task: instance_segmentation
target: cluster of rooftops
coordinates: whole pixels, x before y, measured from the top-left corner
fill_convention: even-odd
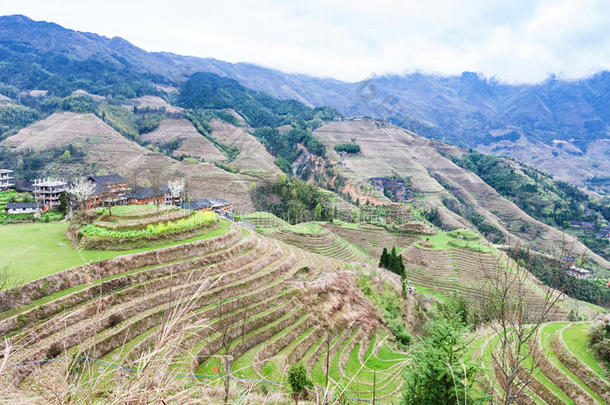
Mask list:
[[[138,186],[130,188],[126,179],[118,174],[114,173],[109,175],[89,176],[86,180],[94,184],[95,190],[92,196],[85,204],[87,208],[91,209],[109,205],[119,205],[134,204],[138,205],[151,204],[175,205],[186,209],[197,210],[208,210],[217,212],[226,216],[232,215],[232,203],[226,200],[208,198],[189,201],[182,201],[182,195],[173,195],[167,185],[159,188]],[[60,206],[60,195],[69,190],[70,184],[62,179],[52,178],[36,179],[32,181],[16,179],[12,176],[13,171],[6,169],[0,169],[0,190],[15,189],[20,192],[29,192],[34,196],[35,202],[15,202],[6,204],[6,209],[8,214],[32,213],[52,209]]]

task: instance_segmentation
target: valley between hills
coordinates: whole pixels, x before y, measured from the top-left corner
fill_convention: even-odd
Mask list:
[[[343,114],[337,109],[311,103],[303,97],[279,98],[242,82],[198,68],[178,69],[179,55],[150,54],[127,43],[47,25],[16,16],[0,18],[0,31],[13,38],[0,46],[7,56],[0,70],[0,235],[0,400],[9,403],[311,403],[404,403],[413,392],[431,393],[448,386],[446,402],[545,404],[610,404],[610,281],[610,203],[603,186],[583,188],[583,181],[566,182],[518,160],[457,146],[394,124],[395,120]],[[69,53],[58,42],[42,53],[49,32],[72,43]],[[141,56],[136,61],[118,56],[127,49]]]

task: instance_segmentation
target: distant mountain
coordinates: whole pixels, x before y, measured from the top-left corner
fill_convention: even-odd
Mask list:
[[[310,106],[332,106],[347,116],[364,115],[386,118],[394,123],[429,137],[491,153],[509,156],[546,171],[561,179],[583,186],[589,186],[601,191],[610,189],[610,72],[602,72],[586,79],[567,81],[552,77],[541,83],[529,85],[509,85],[468,72],[451,77],[417,74],[374,77],[356,84],[296,74],[289,74],[247,63],[232,64],[214,59],[184,56],[163,52],[147,52],[120,38],[108,38],[96,34],[73,31],[52,23],[33,21],[25,16],[0,16],[0,56],[3,60],[22,57],[42,65],[43,70],[37,77],[46,73],[41,55],[58,63],[66,60],[107,64],[129,72],[135,81],[141,80],[163,85],[178,85],[188,75],[198,71],[210,72],[237,80],[243,85],[278,98],[298,100]],[[141,84],[130,89],[138,95],[154,93],[154,89]],[[5,82],[16,79],[3,74],[0,67],[0,81]],[[33,85],[24,80],[22,86]]]

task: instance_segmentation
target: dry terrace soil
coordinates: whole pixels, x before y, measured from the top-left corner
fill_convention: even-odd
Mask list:
[[[188,193],[194,198],[223,198],[231,201],[246,210],[253,210],[253,206],[249,193],[249,188],[252,183],[261,180],[256,176],[252,176],[246,173],[233,174],[221,169],[210,163],[192,163],[176,160],[162,154],[153,152],[126,138],[121,135],[93,114],[81,114],[68,112],[54,114],[21,130],[17,134],[6,139],[0,145],[8,147],[11,151],[22,152],[28,149],[38,151],[50,148],[60,148],[72,145],[81,149],[86,153],[85,160],[89,174],[104,170],[111,173],[116,172],[130,179],[136,177],[141,181],[149,177],[161,175],[168,177],[186,177]],[[55,172],[60,174],[70,166],[51,164],[47,171],[51,174]],[[72,172],[73,176],[82,175],[84,168],[80,167]]]
[[[314,132],[317,137],[326,144],[331,159],[339,161],[339,157],[334,150],[334,146],[341,143],[350,143],[353,138],[361,148],[361,154],[350,156],[345,159],[340,167],[341,172],[348,178],[348,182],[356,189],[370,188],[369,181],[371,177],[398,175],[402,177],[410,177],[414,188],[420,191],[425,196],[426,204],[437,208],[444,222],[451,228],[461,228],[469,226],[468,222],[446,208],[440,201],[445,189],[429,174],[435,174],[461,191],[461,197],[491,224],[502,230],[507,240],[524,242],[537,250],[553,253],[565,237],[569,250],[576,254],[584,254],[603,266],[610,269],[610,263],[592,252],[574,237],[567,235],[528,216],[515,205],[500,195],[473,173],[461,168],[439,153],[434,142],[410,132],[389,124],[377,124],[372,121],[343,121],[327,123]],[[524,225],[531,230],[527,232],[520,231]],[[452,147],[441,145],[446,148],[459,149]]]
[[[177,119],[173,118],[164,118],[157,129],[149,133],[140,135],[143,141],[159,145],[175,140],[179,140],[182,142],[179,148],[174,151],[172,155],[178,157],[185,155],[202,159],[208,162],[224,161],[226,158],[221,151],[216,148],[212,142],[200,134],[194,127],[190,121],[184,118]]]
[[[275,159],[266,149],[259,140],[242,128],[233,125],[217,119],[212,119],[211,124],[213,129],[211,134],[215,139],[224,144],[237,146],[240,152],[235,160],[229,164],[243,170],[251,170],[275,174],[279,174],[280,170],[274,163]]]

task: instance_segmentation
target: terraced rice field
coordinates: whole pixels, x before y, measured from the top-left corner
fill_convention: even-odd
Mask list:
[[[222,152],[215,147],[213,143],[198,132],[190,121],[184,118],[177,119],[171,118],[164,118],[158,128],[151,132],[142,135],[142,141],[154,144],[161,145],[176,140],[181,142],[179,148],[174,151],[172,156],[177,157],[184,155],[204,159],[207,161],[224,161],[226,159]]]
[[[257,212],[249,214],[243,216],[244,219],[248,221],[260,229],[271,229],[280,227],[289,226],[287,222],[274,215],[270,213],[264,212]]]
[[[533,358],[529,358],[525,366],[529,367],[535,360],[537,365],[533,374],[534,378],[527,386],[528,397],[518,403],[557,404],[610,404],[610,382],[602,367],[586,348],[587,336],[588,323],[551,322],[543,325],[540,330],[539,336],[530,343],[541,349]],[[488,377],[494,387],[498,397],[503,395],[503,387],[501,373],[493,372],[491,353],[498,346],[498,338],[491,334],[485,334],[475,339],[471,346],[471,350],[467,355],[474,353],[476,357],[480,358],[482,364],[488,371]],[[524,374],[522,378],[530,378]]]
[[[339,260],[343,262],[370,262],[370,257],[356,246],[319,225],[308,223],[308,226],[301,224],[297,226],[287,226],[276,229],[267,233],[268,236],[308,251]]]
[[[373,225],[360,225],[354,226],[346,225],[326,224],[325,227],[337,235],[365,250],[373,259],[378,260],[384,248],[390,249],[395,246],[398,247],[407,247],[420,239],[418,237],[391,233],[380,227]]]
[[[500,272],[506,271],[499,263],[497,256],[490,252],[456,248],[441,249],[423,248],[418,244],[414,244],[401,252],[405,261],[407,272],[407,278],[416,286],[433,293],[440,295],[450,295],[457,292],[474,302],[480,302],[488,296],[486,282]],[[540,310],[544,297],[542,290],[532,280],[525,285],[525,291],[520,293],[525,296],[526,305],[533,311]],[[567,319],[567,312],[563,305],[557,305],[550,319]]]
[[[282,383],[287,366],[299,360],[307,364],[312,379],[317,386],[326,386],[326,345],[326,332],[309,309],[298,300],[299,287],[325,273],[343,269],[345,264],[331,258],[311,253],[233,225],[221,234],[161,249],[113,258],[62,271],[39,280],[0,292],[0,334],[9,338],[13,349],[7,360],[10,365],[66,358],[79,355],[135,369],[146,366],[141,359],[165,337],[167,321],[180,312],[177,324],[190,327],[165,361],[176,375],[190,376],[221,384],[216,377],[225,373],[223,358],[228,355],[233,359],[231,373],[239,379],[237,384],[251,384],[254,379],[270,391],[288,392]],[[368,399],[372,397],[374,380],[377,399],[389,401],[396,398],[401,387],[400,366],[407,358],[405,354],[395,351],[384,330],[372,331],[364,329],[357,323],[338,332],[330,347],[329,384],[332,390],[355,398]],[[0,385],[14,384],[26,391],[66,372],[67,362],[58,362],[21,366],[0,374]],[[92,367],[94,373],[102,373],[103,366]],[[117,375],[127,372],[117,368]],[[104,377],[113,382],[111,374]]]

